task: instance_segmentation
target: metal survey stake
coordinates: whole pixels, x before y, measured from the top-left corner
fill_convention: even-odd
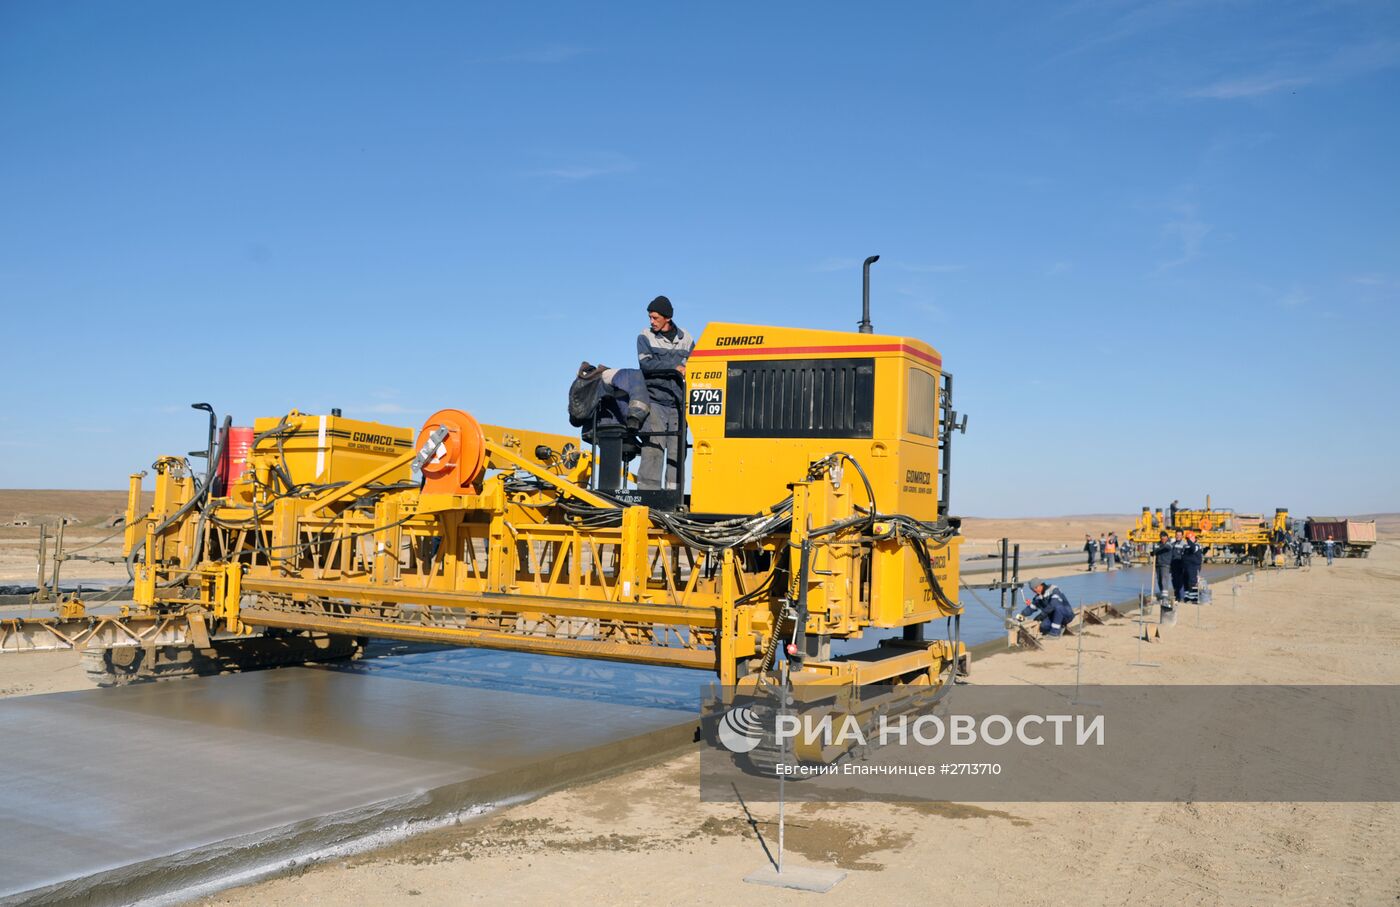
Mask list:
[[[1075,694],[1071,702],[1075,705],[1101,706],[1100,702],[1081,700],[1080,695],[1082,666],[1083,642],[1085,624],[1082,619],[1076,634],[1077,641],[1076,662]]]
[[[780,771],[779,776],[778,817],[778,844],[777,871],[780,876],[783,870],[785,847],[785,773]],[[782,751],[785,764],[788,751],[785,739]]]
[[[1137,660],[1128,664],[1129,666],[1150,667],[1161,667],[1160,663],[1144,661],[1142,655],[1142,644],[1146,637],[1145,598],[1140,591],[1139,607],[1137,619],[1138,631]]]
[[[788,868],[785,863],[785,774],[782,770],[788,763],[788,737],[784,736],[781,741],[781,758],[778,764],[778,836],[776,857],[744,878],[745,882],[806,891],[827,892],[846,877],[846,872],[842,870],[799,866]],[[785,715],[792,700],[788,683],[788,670],[786,661],[782,670],[783,682],[781,695],[783,699],[775,717],[780,718]]]
[[[60,574],[62,562],[64,557],[63,553],[66,519],[60,518],[57,525],[53,564],[51,585],[53,600],[57,601],[61,598],[60,581]]]
[[[40,523],[39,531],[38,568],[36,582],[36,592],[34,599],[41,601],[47,600],[46,572],[47,550],[47,523]]]

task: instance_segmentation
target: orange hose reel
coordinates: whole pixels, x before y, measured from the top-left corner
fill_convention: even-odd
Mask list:
[[[442,409],[430,416],[421,429],[415,446],[421,450],[438,426],[444,426],[449,430],[431,460],[422,467],[424,481],[423,492],[449,494],[480,493],[479,483],[485,471],[486,456],[484,435],[478,422],[468,413],[455,409]]]

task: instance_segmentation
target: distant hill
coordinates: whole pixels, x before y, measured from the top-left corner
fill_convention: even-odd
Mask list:
[[[27,521],[35,528],[41,523],[55,524],[65,518],[70,526],[102,528],[111,517],[124,512],[127,499],[126,491],[0,489],[0,527],[11,527],[17,521]],[[149,492],[143,495],[147,506],[152,501],[153,495]]]
[[[981,541],[1008,538],[1013,542],[1033,540],[1039,542],[1074,543],[1082,542],[1085,534],[1098,535],[1102,533],[1117,532],[1121,539],[1136,522],[1137,514],[1093,514],[1022,518],[995,518],[963,517],[963,534],[968,538]]]
[[[79,528],[102,528],[111,517],[124,511],[126,504],[126,491],[7,489],[0,489],[0,528],[10,526],[18,519],[27,519],[34,527],[43,522],[52,524],[64,517]],[[1136,522],[1138,512],[1119,514],[1079,514],[1017,518],[964,517],[964,535],[978,539],[1023,538],[1069,542],[1082,539],[1083,535],[1117,531],[1121,535]],[[1353,515],[1360,519],[1376,520],[1379,534],[1389,538],[1400,538],[1400,513],[1387,512]],[[152,501],[152,494],[148,492],[143,495],[146,506]]]

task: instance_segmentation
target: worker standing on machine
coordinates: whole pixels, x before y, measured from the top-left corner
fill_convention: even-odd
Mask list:
[[[644,440],[638,482],[638,489],[673,489],[679,487],[679,467],[682,438],[680,414],[684,401],[686,363],[694,346],[694,338],[673,322],[673,306],[666,296],[658,296],[647,305],[650,324],[637,338],[638,363],[644,375],[651,400],[651,410],[644,427]]]
[[[1172,606],[1168,592],[1172,585],[1172,564],[1174,549],[1167,531],[1161,531],[1159,540],[1152,550],[1155,568],[1156,590],[1156,596],[1164,611],[1171,610]]]
[[[1182,570],[1183,594],[1187,602],[1199,605],[1199,576],[1203,561],[1204,551],[1202,547],[1196,540],[1194,531],[1188,529],[1185,534],[1185,542],[1182,549]]]
[[[1019,622],[1029,617],[1040,622],[1040,629],[1043,636],[1052,637],[1059,637],[1074,618],[1074,611],[1067,598],[1057,586],[1048,584],[1043,580],[1034,577],[1028,584],[1034,596],[1016,616],[1015,620]]]

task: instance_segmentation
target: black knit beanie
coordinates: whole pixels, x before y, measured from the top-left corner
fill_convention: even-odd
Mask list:
[[[654,312],[661,315],[668,320],[673,317],[673,308],[669,299],[664,296],[657,296],[648,304],[647,309],[649,313]]]

